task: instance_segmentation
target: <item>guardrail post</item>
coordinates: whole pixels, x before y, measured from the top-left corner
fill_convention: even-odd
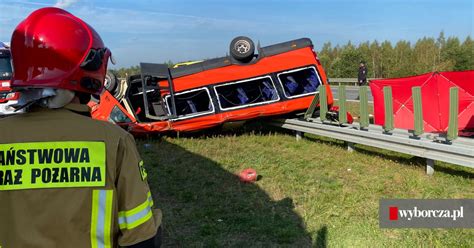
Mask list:
[[[295,132],[296,136],[296,141],[300,141],[304,136],[304,133],[299,131],[297,131]]]
[[[424,133],[423,116],[422,108],[421,87],[413,87],[412,90],[412,94],[414,109],[414,136],[418,136]]]
[[[323,84],[321,88],[320,86],[320,117],[321,121],[325,121],[327,119],[326,116],[326,115],[328,111],[327,97],[326,86],[324,85]]]
[[[347,151],[349,152],[353,152],[355,149],[355,144],[352,142],[345,142],[347,146]]]
[[[449,120],[447,138],[448,141],[452,141],[458,137],[458,113],[459,103],[458,88],[456,87],[451,87],[450,90],[450,99]]]
[[[359,119],[360,128],[367,128],[369,125],[368,105],[368,87],[366,86],[362,86],[360,87],[359,88],[360,110],[360,121]]]
[[[346,111],[347,113],[346,102],[346,88],[344,85],[340,85],[338,88],[339,106],[339,112],[338,119],[340,123],[347,123],[347,116]]]
[[[426,159],[426,174],[429,175],[433,175],[434,173],[434,160],[432,159]]]
[[[386,86],[383,88],[384,98],[385,118],[385,122],[383,127],[385,132],[389,132],[393,130],[394,129],[393,112],[393,107],[392,90],[390,86]]]
[[[318,104],[320,103],[320,99],[319,92],[316,92],[316,93],[311,103],[309,108],[307,110],[304,116],[304,119],[309,120],[307,119],[312,118],[316,109]],[[322,86],[321,88],[323,88]]]

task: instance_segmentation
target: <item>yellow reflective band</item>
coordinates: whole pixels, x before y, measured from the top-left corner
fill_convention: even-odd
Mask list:
[[[91,224],[91,246],[92,248],[96,248],[98,247],[97,236],[97,224],[99,203],[99,191],[95,190],[93,191],[92,204]]]
[[[150,191],[148,191],[147,196],[148,200],[150,204],[150,207],[153,207],[154,206],[154,202]]]
[[[112,238],[111,229],[113,210],[113,190],[108,190],[107,193],[106,198],[106,202],[105,221],[104,231],[105,243],[105,247],[111,247],[111,236]]]
[[[118,220],[120,229],[132,229],[148,221],[152,216],[152,212],[151,208],[154,204],[150,192],[147,193],[147,199],[143,203],[136,207],[130,210],[126,211],[122,211],[118,213],[119,221]]]
[[[113,190],[93,190],[92,204],[91,225],[91,248],[108,248],[112,247],[111,234],[111,230],[113,210]]]
[[[105,186],[106,178],[106,147],[104,142],[94,141],[59,141],[55,142],[43,142],[0,144],[0,191],[7,190],[37,189],[54,188],[85,187],[101,187]]]

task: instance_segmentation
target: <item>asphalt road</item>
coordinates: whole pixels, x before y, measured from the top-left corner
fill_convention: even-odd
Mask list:
[[[355,86],[346,86],[346,96],[347,100],[360,100],[358,99],[359,93],[359,87]],[[338,86],[334,85],[331,85],[331,89],[333,94],[333,96],[336,100],[338,97]],[[369,102],[372,101],[373,101],[372,95],[369,87],[368,94],[368,98]]]

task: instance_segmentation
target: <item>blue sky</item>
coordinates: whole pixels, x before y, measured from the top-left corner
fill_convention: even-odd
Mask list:
[[[425,36],[437,37],[442,29],[446,36],[457,36],[463,39],[468,35],[473,36],[473,0],[333,0],[241,0],[237,1],[213,0],[200,1],[196,0],[161,0],[157,1],[149,0],[32,0],[0,0],[0,41],[8,41],[15,26],[32,11],[38,8],[57,4],[83,19],[98,31],[106,44],[112,51],[117,62],[116,67],[135,65],[141,62],[163,62],[169,60],[174,62],[222,56],[227,53],[230,40],[235,36],[244,35],[250,36],[255,42],[260,41],[263,46],[302,37],[310,37],[318,49],[325,42],[329,41],[335,44],[345,44],[350,40],[356,44],[369,40],[388,40],[395,42],[401,39],[414,41]]]

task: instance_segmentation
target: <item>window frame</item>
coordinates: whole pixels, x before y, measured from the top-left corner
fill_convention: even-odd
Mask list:
[[[291,99],[307,96],[317,94],[315,93],[319,92],[319,87],[324,84],[323,83],[318,71],[315,66],[305,66],[307,67],[298,68],[285,71],[277,73],[277,75],[276,76],[282,88],[283,93],[286,98]],[[280,78],[280,75],[304,70],[306,69],[313,69],[319,81],[319,85],[315,92],[305,93],[297,95],[292,96],[288,96],[286,92],[285,85],[284,87],[283,83]]]
[[[212,86],[216,95],[217,100],[219,107],[220,110],[225,111],[233,110],[238,109],[255,106],[268,104],[280,101],[281,99],[280,95],[276,86],[271,76],[269,75],[264,75],[266,76],[262,76],[231,82]],[[218,92],[217,93],[217,88],[220,87],[229,85],[242,83],[261,79],[265,79],[263,78],[268,78],[274,88],[276,94],[278,98],[275,100],[266,101],[262,102],[247,104],[239,106],[224,108],[222,107]]]
[[[212,110],[204,112],[200,112],[187,115],[182,115],[175,117],[177,118],[169,119],[173,121],[176,120],[180,120],[192,118],[196,117],[213,113],[215,113],[215,107],[209,89],[206,87],[199,87],[201,88],[197,88],[179,92],[174,93],[174,97],[188,93],[204,90],[206,91],[208,97],[212,107]],[[171,115],[170,110],[168,103],[168,99],[172,96],[168,94],[164,97],[166,110],[169,115],[170,113]]]

